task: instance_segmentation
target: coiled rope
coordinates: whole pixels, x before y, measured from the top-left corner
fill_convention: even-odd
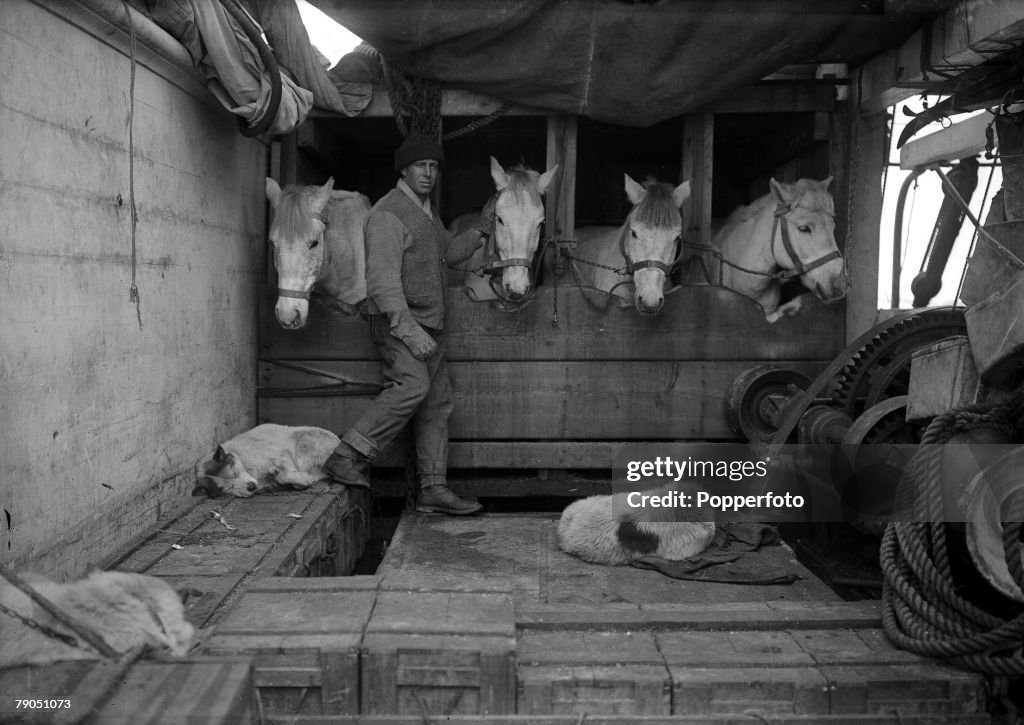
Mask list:
[[[1015,616],[992,612],[959,596],[952,576],[946,526],[942,521],[941,475],[942,445],[958,433],[983,429],[998,432],[1017,442],[1024,441],[1024,391],[1018,392],[1006,402],[995,405],[978,404],[937,416],[927,428],[920,446],[908,466],[909,485],[900,488],[917,492],[917,501],[898,501],[898,508],[906,511],[906,504],[916,505],[914,522],[892,522],[886,528],[881,545],[880,560],[884,576],[882,607],[883,629],[890,640],[899,647],[917,654],[945,659],[949,664],[996,678],[993,684],[1005,686],[1005,678],[1024,675],[1024,606],[1018,607]],[[1021,529],[1024,518],[1024,491],[1018,491],[1005,502],[1000,517],[1003,523],[1005,556],[1011,575],[1018,586],[1024,589],[1024,570],[1021,563]]]
[[[387,61],[376,49],[369,48],[361,52],[379,60],[384,80],[396,125],[403,137],[415,134],[423,134],[441,141],[448,141],[471,133],[491,123],[506,114],[515,103],[506,100],[495,110],[447,133],[441,134],[441,113],[442,87],[439,82],[417,77],[408,77],[399,69]]]

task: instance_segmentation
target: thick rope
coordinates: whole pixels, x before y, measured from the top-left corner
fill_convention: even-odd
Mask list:
[[[129,203],[131,219],[131,280],[129,290],[129,302],[135,305],[139,329],[143,328],[141,317],[141,301],[137,281],[137,241],[136,237],[138,216],[135,196],[134,175],[134,115],[137,57],[137,43],[132,11],[126,0],[122,0],[128,24],[130,40],[130,74],[128,124],[129,195]]]
[[[407,78],[400,69],[387,62],[383,56],[379,56],[390,103],[396,125],[403,137],[420,134],[441,141],[441,83],[417,77]]]
[[[1024,675],[1024,606],[1010,618],[992,612],[960,596],[953,578],[942,512],[941,482],[942,446],[958,433],[983,429],[999,432],[1013,440],[1024,441],[1024,390],[1005,403],[994,405],[979,404],[937,416],[926,430],[921,445],[907,467],[907,485],[901,486],[896,507],[909,521],[889,523],[884,533],[879,557],[884,576],[882,607],[883,630],[897,647],[922,655],[943,658],[956,667],[1000,678]],[[1005,502],[1000,517],[1004,524],[1004,545],[1008,567],[1017,585],[1024,589],[1024,570],[1021,563],[1021,522],[1024,517],[1024,492],[1018,492]]]

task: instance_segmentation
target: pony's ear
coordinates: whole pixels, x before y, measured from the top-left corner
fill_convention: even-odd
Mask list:
[[[644,198],[646,192],[643,186],[630,177],[628,174],[624,174],[625,186],[625,192],[631,203],[635,206]]]
[[[509,177],[499,162],[492,156],[490,157],[491,171],[491,175],[497,190],[501,191],[508,186],[509,181]]]
[[[266,181],[266,195],[272,207],[276,208],[280,199],[281,193],[281,188],[275,180],[267,176]]]
[[[223,462],[227,460],[227,455],[228,455],[221,445],[218,445],[213,456],[213,460],[217,462]]]
[[[691,192],[691,185],[689,180],[686,180],[676,187],[673,191],[673,200],[677,208],[682,206],[685,201],[690,198]]]
[[[820,182],[819,181],[821,189],[827,191],[829,187],[834,179],[834,176],[829,176]]]
[[[555,166],[545,172],[539,177],[537,182],[539,193],[544,194],[549,187],[560,166],[556,164]]]
[[[770,180],[770,185],[772,193],[779,202],[786,204],[792,203],[795,199],[795,195],[789,185],[782,182],[778,182],[773,176]]]
[[[320,214],[331,198],[334,180],[331,176],[324,185],[318,188],[312,197],[310,206],[311,210],[314,214]]]

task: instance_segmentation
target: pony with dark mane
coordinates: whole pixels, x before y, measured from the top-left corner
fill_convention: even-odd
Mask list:
[[[365,195],[353,191],[333,190],[333,177],[322,186],[289,186],[282,189],[272,178],[266,178],[266,194],[272,210],[269,236],[274,252],[274,264],[278,277],[278,298],[274,312],[282,328],[297,329],[306,325],[310,297],[315,292],[330,306],[350,314],[354,313],[357,304],[366,298],[365,259],[363,228],[371,207],[369,200]]]
[[[690,181],[685,181],[676,186],[649,178],[642,185],[624,174],[625,194],[633,205],[623,225],[619,228],[608,226],[583,227],[577,230],[577,249],[572,254],[572,274],[579,286],[592,287],[614,296],[632,301],[641,314],[655,314],[663,307],[666,286],[670,283],[669,274],[682,252],[682,217],[680,208],[690,195]]]

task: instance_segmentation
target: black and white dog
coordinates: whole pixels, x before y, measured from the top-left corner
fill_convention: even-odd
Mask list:
[[[558,528],[559,545],[563,550],[588,562],[610,565],[622,565],[644,556],[655,556],[670,560],[686,559],[700,553],[709,545],[715,533],[715,522],[679,521],[678,511],[665,509],[631,508],[627,502],[627,493],[613,495],[593,496],[573,502],[563,511]]]

